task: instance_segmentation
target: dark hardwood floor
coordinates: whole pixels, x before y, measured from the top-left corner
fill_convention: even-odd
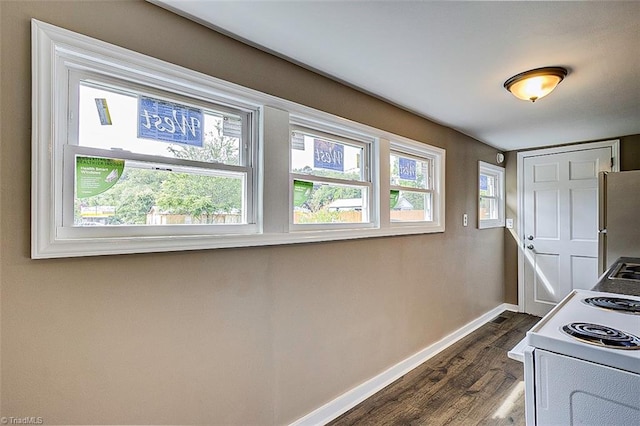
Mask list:
[[[331,426],[368,425],[524,425],[524,399],[523,364],[507,358],[507,352],[521,340],[525,333],[541,318],[507,311],[432,358],[330,423]]]

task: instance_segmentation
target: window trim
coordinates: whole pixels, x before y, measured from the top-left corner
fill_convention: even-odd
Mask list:
[[[327,177],[312,174],[298,173],[291,171],[291,138],[289,138],[289,228],[290,232],[308,231],[312,230],[316,231],[342,229],[351,229],[372,228],[376,226],[376,217],[373,206],[376,202],[377,195],[372,177],[373,168],[371,159],[375,140],[372,136],[356,135],[352,132],[348,133],[324,123],[315,123],[315,128],[298,124],[302,120],[299,118],[290,124],[290,133],[299,132],[307,136],[320,138],[346,145],[361,148],[362,152],[360,179],[358,180]],[[366,205],[368,220],[364,222],[334,223],[312,223],[298,224],[294,223],[293,196],[294,180],[301,180],[319,183],[357,187],[367,189]]]
[[[478,229],[484,229],[501,227],[505,227],[505,168],[481,161],[478,161]],[[498,219],[481,219],[480,211],[481,207],[481,200],[484,198],[496,199],[498,203]],[[480,195],[480,181],[483,174],[495,177],[496,181],[496,197],[484,197]]]
[[[163,164],[174,170],[178,167],[183,167],[193,170],[202,170],[204,175],[214,171],[243,174],[243,204],[242,215],[245,223],[218,225],[210,224],[173,227],[166,225],[131,225],[119,226],[108,231],[94,228],[73,228],[73,215],[68,206],[73,206],[74,194],[70,191],[66,191],[60,204],[63,225],[56,228],[62,238],[103,238],[107,236],[168,236],[210,233],[211,227],[219,227],[216,234],[243,233],[258,233],[255,196],[256,164],[252,152],[256,150],[255,135],[252,130],[257,120],[257,109],[249,109],[246,105],[230,106],[228,102],[221,104],[214,100],[205,99],[202,95],[196,98],[173,92],[157,87],[152,87],[139,81],[133,82],[116,77],[102,75],[87,69],[76,69],[70,61],[66,74],[68,98],[69,118],[66,123],[67,137],[64,141],[53,141],[52,146],[55,156],[58,145],[62,145],[63,163],[74,164],[76,154],[88,156],[117,159],[134,162]],[[148,96],[172,102],[177,102],[191,107],[239,116],[243,123],[242,141],[250,141],[239,148],[239,165],[192,160],[159,155],[146,154],[124,150],[109,150],[80,144],[79,124],[80,116],[79,87],[84,84],[93,87],[120,93],[129,96]],[[71,187],[74,177],[73,172],[74,166],[68,166],[63,169],[62,184],[63,189]],[[58,82],[63,87],[64,81]]]
[[[192,250],[276,245],[445,232],[445,150],[273,96],[260,92],[42,22],[32,18],[32,232],[31,257],[35,259]],[[143,77],[155,73],[163,76],[162,83],[171,82],[179,93],[198,99],[204,94],[207,100],[256,112],[250,131],[257,145],[251,154],[251,161],[254,166],[254,185],[255,225],[252,230],[242,229],[229,233],[196,230],[191,234],[167,236],[113,236],[102,238],[69,238],[59,232],[55,219],[62,197],[62,186],[51,177],[61,173],[62,159],[59,153],[49,152],[49,141],[67,140],[67,127],[58,124],[67,122],[67,96],[53,96],[53,89],[59,90],[57,78],[66,73],[65,67],[70,65],[79,70],[93,69],[97,74],[108,76],[110,67],[115,67],[132,82],[145,83]],[[282,141],[289,141],[291,123],[370,143],[371,226],[362,228],[340,227],[318,230],[312,227],[302,233],[289,230],[289,166],[290,144]],[[431,224],[391,223],[389,219],[389,197],[380,195],[389,193],[388,160],[391,142],[410,148],[433,153],[437,159],[434,172],[437,188],[434,211],[439,219]],[[68,89],[66,81],[61,87]]]
[[[444,232],[445,212],[445,197],[444,193],[445,177],[445,150],[428,145],[419,143],[412,140],[395,136],[389,144],[388,159],[395,154],[418,159],[422,161],[427,160],[430,164],[432,170],[430,175],[431,183],[425,188],[414,188],[395,185],[391,185],[390,180],[390,176],[386,181],[388,189],[384,194],[389,194],[390,189],[395,189],[416,192],[428,193],[432,195],[432,219],[420,221],[390,221],[391,227],[404,228],[422,229],[426,232]],[[387,168],[389,168],[389,160],[387,160]]]

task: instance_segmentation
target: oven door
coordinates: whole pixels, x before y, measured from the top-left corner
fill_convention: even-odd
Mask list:
[[[525,354],[525,375],[529,369],[534,371],[535,381],[535,421],[527,414],[527,424],[548,425],[564,424],[569,425],[640,425],[640,399],[637,394],[640,387],[640,375],[539,349],[534,349],[532,360],[534,368],[527,368],[527,358]]]

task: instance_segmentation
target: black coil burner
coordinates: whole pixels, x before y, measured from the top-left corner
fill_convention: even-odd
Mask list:
[[[562,331],[571,336],[586,343],[603,347],[617,349],[622,349],[635,350],[640,349],[640,338],[634,335],[602,325],[582,322],[573,322],[562,327]]]
[[[613,279],[626,279],[631,280],[640,281],[640,264],[634,263],[621,263],[608,278]]]
[[[583,299],[583,302],[588,305],[604,309],[620,312],[640,315],[640,301],[630,299],[613,297],[591,297]]]

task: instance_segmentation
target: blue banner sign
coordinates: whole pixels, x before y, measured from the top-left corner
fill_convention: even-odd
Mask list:
[[[344,147],[343,145],[319,139],[314,139],[314,167],[339,171],[344,171]]]
[[[417,180],[416,167],[416,160],[413,160],[406,158],[399,157],[399,175],[401,179],[410,180]]]
[[[480,174],[480,191],[488,191],[488,176]]]
[[[194,146],[203,147],[203,134],[202,130],[203,118],[202,110],[176,103],[140,96],[138,99],[138,137],[148,139]]]

